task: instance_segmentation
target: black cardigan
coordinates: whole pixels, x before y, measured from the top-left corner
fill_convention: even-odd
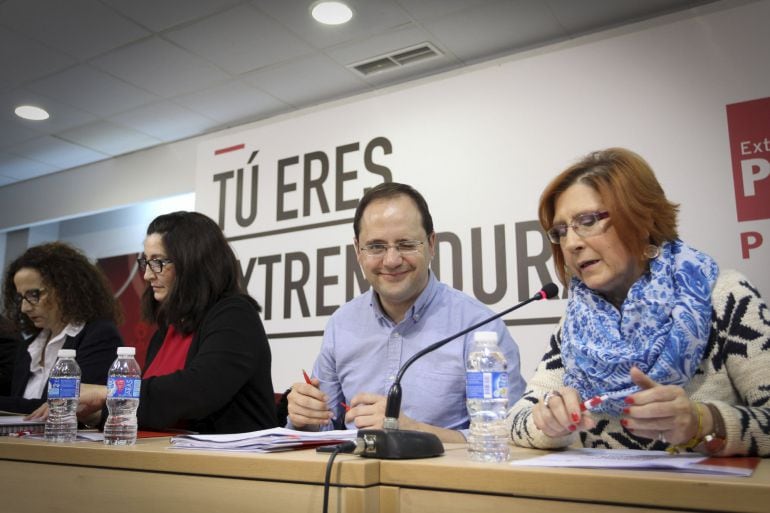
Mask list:
[[[81,379],[82,383],[105,385],[109,368],[115,359],[117,348],[123,345],[121,336],[114,322],[107,320],[95,320],[85,324],[82,330],[75,337],[67,336],[62,349],[76,349],[76,360],[81,370]],[[30,413],[47,401],[47,386],[43,391],[42,397],[38,399],[27,399],[23,397],[31,373],[30,368],[31,359],[28,350],[29,345],[34,341],[34,337],[20,344],[15,359],[10,396],[0,397],[0,410],[9,411],[17,413]]]
[[[146,429],[166,429],[176,427],[183,423],[185,428],[201,433],[237,433],[269,428],[277,426],[271,371],[271,350],[256,305],[249,297],[240,295],[221,299],[209,311],[194,334],[183,369],[167,375],[143,379],[138,414],[139,426]],[[162,345],[166,335],[167,327],[162,327],[153,335],[148,348],[145,368],[149,367]]]

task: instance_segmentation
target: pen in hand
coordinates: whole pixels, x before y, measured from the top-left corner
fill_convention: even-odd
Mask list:
[[[608,399],[609,396],[605,394],[606,395],[596,396],[592,397],[581,403],[580,408],[581,412],[590,411]]]
[[[307,373],[303,368],[302,370],[303,376],[306,383],[308,384],[312,384],[310,376]],[[342,405],[346,412],[350,410],[350,406],[343,402],[339,403]]]

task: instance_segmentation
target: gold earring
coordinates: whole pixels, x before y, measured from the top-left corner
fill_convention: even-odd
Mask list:
[[[650,260],[654,259],[658,257],[660,253],[660,248],[654,244],[650,244],[645,247],[643,254],[644,257]]]

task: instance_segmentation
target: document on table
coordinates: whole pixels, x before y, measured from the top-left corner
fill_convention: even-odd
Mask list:
[[[357,430],[337,430],[313,432],[305,431],[299,431],[280,427],[244,433],[217,435],[207,435],[191,434],[172,437],[171,442],[172,448],[183,449],[199,449],[229,451],[256,452],[272,452],[336,444],[357,439]]]
[[[759,462],[759,458],[744,457],[726,458],[714,458],[698,454],[690,453],[674,455],[661,451],[628,450],[618,449],[599,449],[582,448],[555,452],[547,455],[521,460],[511,461],[510,465],[517,466],[599,468],[675,470],[685,472],[720,474],[743,476],[750,476]]]
[[[0,435],[17,435],[35,432],[40,432],[44,431],[45,421],[36,421],[24,420],[25,415],[14,415],[4,414],[0,416]]]

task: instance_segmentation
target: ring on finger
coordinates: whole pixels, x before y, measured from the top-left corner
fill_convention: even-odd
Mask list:
[[[549,401],[554,397],[561,397],[561,395],[558,391],[554,390],[551,390],[544,395],[543,403],[546,408],[549,408]]]

